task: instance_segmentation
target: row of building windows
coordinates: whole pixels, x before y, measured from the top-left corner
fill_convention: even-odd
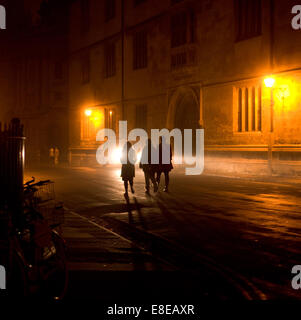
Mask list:
[[[147,48],[147,35],[146,31],[142,31],[135,34],[133,38],[133,69],[136,70],[146,68],[148,63]],[[105,77],[107,78],[112,77],[116,75],[116,46],[113,42],[106,45],[104,50],[105,68]],[[89,53],[84,53],[81,58],[82,78],[82,83],[85,84],[90,81],[90,70],[91,66],[90,61],[90,57]]]
[[[90,4],[90,0],[81,0],[82,24],[82,30],[84,33],[89,31],[89,20]],[[105,15],[105,21],[107,22],[115,18],[116,14],[116,0],[105,0],[105,7],[104,11]],[[135,8],[136,7],[143,3],[147,1],[148,0],[133,0],[133,4]],[[171,0],[172,5],[184,0]]]
[[[90,0],[81,0],[81,14],[82,28],[82,32],[85,33],[89,31],[90,27],[89,23],[90,17]],[[105,0],[105,6],[104,10],[105,20],[107,22],[115,18],[116,16],[116,0]],[[133,3],[135,7],[146,1],[147,0],[134,0],[134,2]]]
[[[236,27],[236,41],[240,41],[258,36],[262,33],[262,5],[261,0],[234,0],[235,17]],[[194,42],[195,22],[192,9],[189,13],[185,12],[178,13],[171,18],[171,46],[174,47],[185,44],[188,40]],[[82,21],[81,28],[83,33],[89,32],[90,27],[90,0],[81,0],[81,14],[82,12],[81,21]],[[105,21],[107,22],[116,16],[116,0],[105,0]],[[147,0],[134,0],[134,6],[138,6]],[[175,4],[183,0],[171,0],[171,4]]]
[[[237,125],[235,130],[239,133],[243,133],[262,132],[262,86],[250,86],[252,87],[237,88],[236,94],[237,98],[236,104],[237,120]],[[136,128],[148,129],[148,123],[147,119],[148,115],[148,109],[146,104],[141,104],[135,106],[135,124]],[[83,117],[83,135],[84,139],[88,139],[88,137],[94,137],[98,129],[87,117]],[[115,130],[116,128],[116,117],[115,110],[105,108],[104,111],[105,127]]]
[[[239,41],[253,37],[261,34],[261,0],[234,0],[235,7],[236,27],[236,40]],[[175,48],[196,42],[195,34],[196,26],[195,16],[192,9],[175,13],[171,18],[171,48]],[[133,70],[145,68],[148,66],[148,44],[146,31],[140,31],[133,35]],[[182,67],[188,64],[192,64],[196,62],[195,52],[191,51],[187,52],[185,50],[181,52],[172,53],[171,58],[171,69]],[[105,50],[105,77],[113,77],[116,73],[116,49],[114,44],[110,44]],[[89,11],[90,13],[89,1],[83,0],[82,5],[83,21],[82,30],[86,32],[89,28]],[[105,5],[106,19],[107,21],[115,17],[115,0],[106,0]],[[89,69],[90,65],[89,58],[85,57],[82,66],[83,77],[83,83],[89,82]],[[137,0],[134,5],[138,5],[146,0]],[[171,3],[180,2],[176,0]]]
[[[187,44],[189,42],[194,42],[194,20],[193,11],[181,13],[175,16],[172,21],[172,30],[171,43],[173,48]],[[147,68],[148,64],[148,37],[147,32],[144,30],[135,33],[133,37],[133,69],[135,70]],[[116,75],[116,47],[113,42],[105,47],[105,77],[108,78]],[[82,57],[82,83],[85,84],[90,81],[90,59],[89,54],[84,54]],[[171,61],[171,67],[173,68],[181,66],[186,64],[186,51],[185,53],[172,56]]]

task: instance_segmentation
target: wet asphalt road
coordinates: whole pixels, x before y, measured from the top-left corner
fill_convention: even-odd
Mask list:
[[[184,171],[178,168],[172,172],[170,190],[168,194],[162,192],[163,184],[158,194],[145,195],[143,175],[140,169],[136,170],[135,187],[136,192],[126,201],[123,194],[123,184],[120,178],[120,169],[116,167],[103,168],[76,168],[70,169],[58,168],[34,170],[27,170],[26,176],[33,175],[41,179],[53,179],[56,183],[57,199],[64,201],[65,207],[96,224],[112,230],[125,239],[129,239],[134,246],[145,249],[142,255],[151,253],[150,265],[157,264],[156,268],[151,267],[152,272],[166,270],[155,279],[165,278],[175,270],[185,271],[180,288],[186,290],[191,287],[196,294],[207,294],[207,289],[199,293],[193,285],[193,274],[205,266],[201,273],[206,279],[206,272],[211,273],[208,279],[223,275],[230,285],[221,284],[222,289],[218,287],[218,280],[206,283],[212,289],[213,297],[235,298],[231,286],[241,289],[243,298],[264,299],[300,299],[301,292],[291,289],[292,267],[297,264],[301,264],[300,232],[301,228],[301,193],[297,180],[289,181],[275,178],[268,181],[259,181],[209,176],[185,176]],[[164,288],[168,295],[168,288],[174,292],[171,278]],[[147,283],[147,288],[158,287],[158,282],[152,280]],[[78,219],[74,236],[81,232],[81,223]],[[136,270],[139,280],[132,279],[132,283],[141,280],[145,276]],[[129,271],[125,262],[117,272]],[[124,274],[119,274],[120,278],[124,278]],[[83,283],[87,279],[83,276]]]

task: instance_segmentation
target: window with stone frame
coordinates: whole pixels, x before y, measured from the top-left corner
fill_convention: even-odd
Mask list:
[[[236,41],[240,41],[244,40],[261,35],[262,33],[262,13],[261,0],[234,0],[235,15],[236,29]]]
[[[247,132],[262,132],[262,86],[250,86],[248,87],[244,87],[236,88],[235,101],[235,105],[236,127],[235,131],[240,133]]]
[[[115,18],[116,11],[116,1],[114,0],[106,0],[105,3],[105,21],[107,22],[112,19]]]
[[[82,33],[86,33],[89,32],[90,26],[90,0],[81,0],[80,5],[81,3],[81,31]]]
[[[134,34],[133,39],[133,69],[135,70],[140,69],[147,68],[148,62],[148,58],[147,37],[147,33],[144,29],[143,31],[139,31]]]
[[[105,50],[105,77],[107,78],[112,77],[116,75],[116,52],[115,43],[110,43],[106,45]]]
[[[95,143],[96,141],[96,137],[97,133],[102,127],[103,112],[102,108],[99,108],[95,107],[97,108],[92,108],[90,109],[91,113],[89,116],[84,112],[82,112],[81,119],[81,140],[84,141],[91,143]]]
[[[189,9],[191,10],[187,10],[179,12],[171,16],[171,47],[173,48],[178,47],[184,45],[188,43],[194,43],[195,41],[195,20],[194,9]]]

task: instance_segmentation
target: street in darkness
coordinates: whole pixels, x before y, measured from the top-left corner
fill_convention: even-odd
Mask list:
[[[301,295],[301,111],[301,5],[291,0],[1,0],[0,9],[0,299],[76,305],[83,301],[92,301],[107,320],[132,318],[173,319],[176,315],[197,320],[203,313],[202,307],[214,305],[213,312],[220,301],[235,302],[235,307],[249,301],[301,301]]]
[[[173,172],[170,193],[161,193],[145,195],[143,175],[139,170],[136,179],[136,193],[129,198],[129,203],[124,199],[119,167],[109,166],[102,168],[56,168],[51,170],[27,171],[26,176],[35,176],[42,179],[47,177],[56,181],[56,197],[63,202],[68,210],[64,227],[64,235],[67,241],[70,260],[71,278],[69,298],[84,298],[94,294],[93,290],[105,300],[110,301],[127,298],[134,300],[140,297],[141,290],[147,288],[144,292],[152,292],[154,297],[163,297],[167,294],[179,299],[185,297],[196,298],[196,293],[203,298],[292,299],[299,299],[299,293],[291,288],[292,274],[292,267],[300,263],[300,201],[299,181],[280,178],[255,180],[213,176],[185,176],[182,169],[178,168]],[[127,291],[130,282],[131,291]]]

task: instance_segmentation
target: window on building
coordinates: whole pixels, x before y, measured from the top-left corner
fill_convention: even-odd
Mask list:
[[[134,0],[134,6],[137,6],[147,1],[145,0]]]
[[[252,116],[251,121],[252,131],[256,131],[257,127],[256,129],[256,91],[254,87],[252,88],[251,107],[251,114]]]
[[[90,55],[88,54],[86,54],[82,56],[81,61],[82,80],[82,83],[85,84],[90,82]]]
[[[105,108],[105,126],[106,128],[114,130],[116,133],[116,113],[114,109],[109,108]]]
[[[106,0],[105,3],[105,21],[108,21],[114,18],[115,16],[115,0]]]
[[[173,48],[181,46],[186,44],[195,42],[195,17],[193,9],[183,11],[176,14],[171,17],[171,47]]]
[[[81,132],[82,134],[81,136],[82,140],[90,140],[91,135],[90,130],[91,132],[91,124],[89,118],[84,115],[82,117],[82,128]]]
[[[262,29],[262,25],[261,18],[262,20],[261,11],[261,0],[234,0],[235,8],[236,32],[236,40],[239,41],[244,40],[261,35]]]
[[[86,33],[89,31],[90,27],[90,0],[81,0],[81,29],[82,33]]]
[[[249,131],[249,89],[247,88],[245,88],[245,131]]]
[[[258,89],[258,97],[257,114],[257,122],[258,126],[257,130],[260,131],[262,131],[262,89],[260,86]]]
[[[136,128],[140,128],[146,130],[147,130],[147,105],[137,105],[136,108]]]
[[[97,133],[102,127],[103,125],[102,118],[103,120],[103,113],[102,109],[98,108],[91,108],[90,110],[89,108],[90,114],[87,114],[85,110],[82,114],[81,127],[81,139],[87,141],[91,142],[95,142]]]
[[[262,130],[262,94],[261,87],[252,86],[254,87],[238,88],[237,91],[237,132],[257,132]]]
[[[133,39],[133,68],[135,69],[139,69],[146,68],[147,66],[148,61],[147,50],[147,32],[145,31],[142,31],[135,33]]]
[[[242,90],[243,89],[239,88],[238,95],[238,132],[242,132]]]
[[[183,45],[187,43],[187,16],[186,12],[182,12],[172,16],[171,21],[171,47],[177,47]]]
[[[109,43],[105,48],[105,74],[106,78],[112,77],[116,75],[116,56],[115,43]]]

